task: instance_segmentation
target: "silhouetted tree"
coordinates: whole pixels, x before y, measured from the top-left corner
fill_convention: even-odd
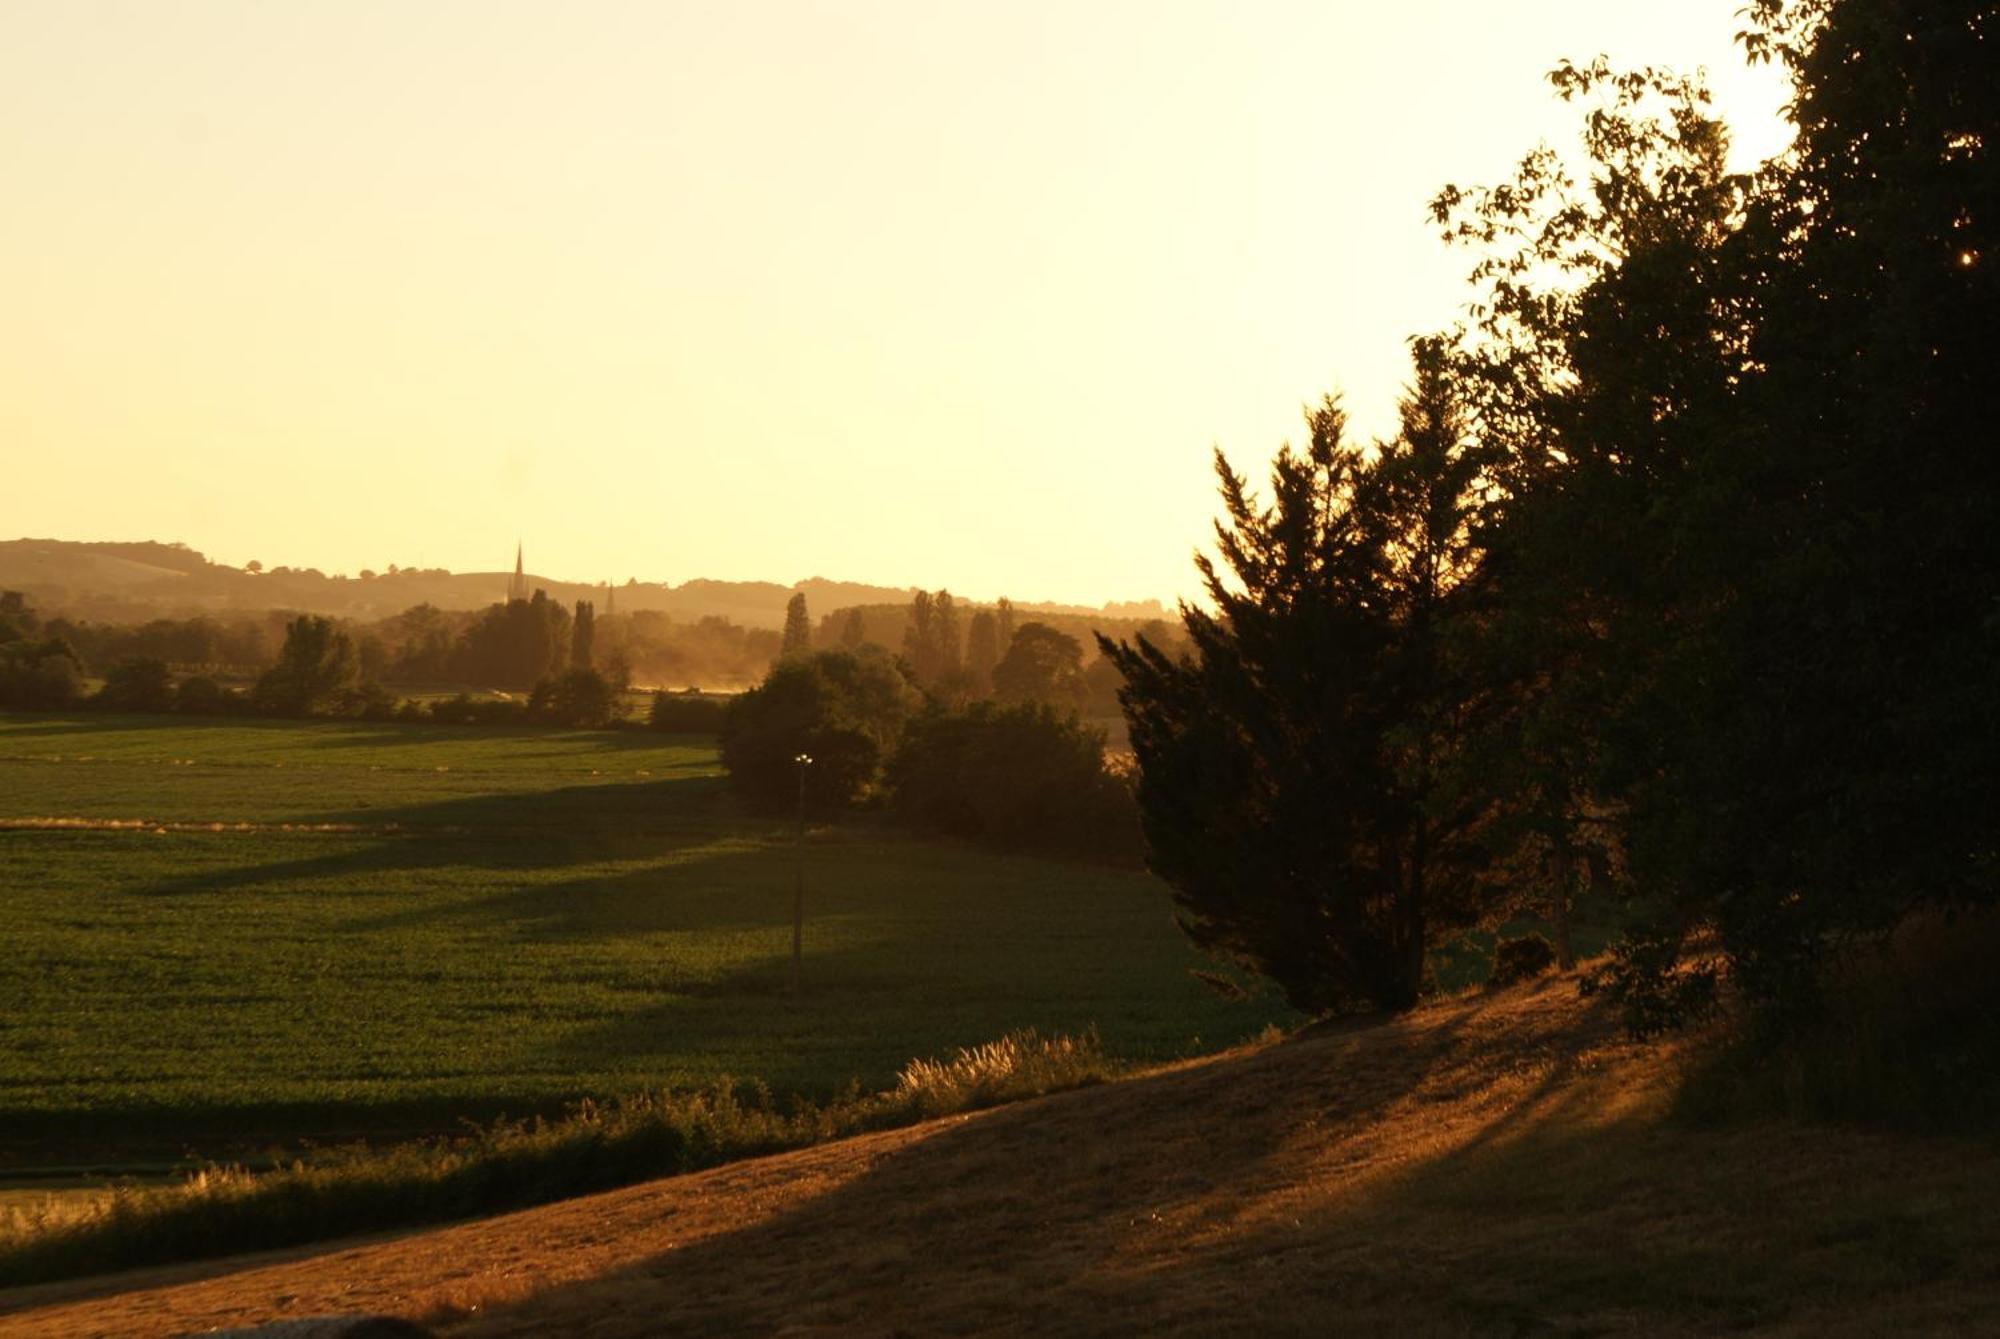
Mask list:
[[[794,593],[788,602],[779,655],[783,657],[807,654],[811,649],[811,629],[805,593],[801,591]]]
[[[1440,932],[1467,923],[1478,910],[1483,804],[1452,793],[1450,766],[1476,704],[1451,651],[1451,628],[1477,571],[1469,532],[1475,462],[1459,434],[1447,379],[1436,350],[1419,347],[1416,384],[1405,401],[1403,434],[1370,454],[1344,441],[1344,416],[1331,399],[1310,414],[1309,451],[1281,450],[1272,469],[1272,505],[1260,507],[1217,453],[1226,517],[1216,525],[1223,567],[1197,559],[1215,613],[1183,608],[1192,655],[1175,661],[1151,643],[1099,645],[1127,679],[1123,699],[1140,772],[1139,801],[1153,869],[1173,888],[1182,926],[1199,945],[1274,979],[1300,1009],[1409,1008],[1422,988],[1426,948]]]
[[[826,651],[778,661],[761,684],[733,700],[722,735],[722,757],[735,789],[756,807],[783,812],[797,800],[797,756],[803,753],[813,758],[808,803],[821,810],[854,804],[871,789],[883,761],[915,704],[915,693],[885,656]]]
[[[530,696],[528,711],[530,718],[555,724],[586,728],[597,728],[610,724],[618,714],[618,694],[605,678],[593,669],[578,667],[538,683]]]
[[[965,663],[968,688],[972,696],[981,697],[989,695],[993,690],[993,673],[999,661],[1001,650],[996,616],[991,610],[978,610],[970,618],[968,629]]]
[[[1029,850],[1115,861],[1135,861],[1139,853],[1138,819],[1128,785],[1104,767],[1104,735],[1045,704],[1033,703],[1002,706],[981,702],[959,712],[934,704],[908,724],[886,770],[885,783],[896,815],[915,826],[1009,850]]]
[[[165,661],[153,658],[134,657],[121,660],[107,670],[104,683],[94,698],[96,704],[110,710],[140,712],[163,712],[173,708],[175,697],[172,676]]]
[[[993,673],[995,696],[1007,702],[1040,702],[1074,709],[1081,701],[1083,692],[1081,647],[1076,639],[1043,623],[1032,621],[1020,625]]]
[[[571,633],[569,663],[571,670],[591,670],[594,666],[596,623],[593,601],[579,599],[575,604]]]
[[[306,715],[330,705],[341,691],[354,685],[359,667],[353,641],[328,619],[305,614],[287,624],[285,640],[277,664],[260,677],[251,693],[253,702],[259,711],[283,715]]]
[[[539,588],[529,600],[514,600],[488,607],[466,630],[451,654],[453,675],[461,680],[523,690],[561,670],[570,642],[570,617],[566,610]]]
[[[0,706],[47,709],[70,706],[80,698],[82,690],[82,662],[62,635],[36,635],[55,630],[45,627],[19,591],[0,594]]]
[[[862,610],[858,607],[850,610],[842,626],[840,637],[840,649],[850,652],[858,651],[866,641],[865,619]]]

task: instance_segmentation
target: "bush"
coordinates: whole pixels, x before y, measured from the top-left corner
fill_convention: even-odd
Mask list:
[[[917,693],[886,658],[831,651],[785,659],[773,667],[762,684],[736,698],[727,710],[722,738],[722,759],[736,790],[757,808],[782,812],[797,802],[800,784],[797,757],[803,753],[813,759],[807,783],[807,803],[818,811],[853,805],[867,795],[915,700]]]
[[[725,726],[728,704],[725,700],[701,696],[694,692],[670,693],[663,690],[653,694],[648,723],[650,728],[668,733],[719,734]]]
[[[32,641],[23,638],[0,644],[0,706],[45,709],[66,707],[77,703],[82,691],[82,668],[74,652],[61,638]]]
[[[399,700],[378,683],[367,681],[354,688],[346,689],[337,694],[332,703],[332,714],[375,722],[389,721],[396,718]]]
[[[1137,862],[1141,852],[1138,814],[1128,785],[1103,765],[1104,734],[1040,702],[1003,706],[981,702],[959,713],[934,707],[911,722],[888,766],[887,782],[893,808],[904,821],[923,829],[1008,849]]]
[[[173,709],[178,712],[195,715],[218,715],[230,711],[237,701],[237,696],[214,679],[204,675],[196,675],[182,681],[174,692]]]
[[[1495,989],[1535,978],[1547,972],[1555,965],[1556,955],[1553,947],[1545,937],[1539,934],[1531,934],[1519,937],[1503,938],[1496,944],[1493,969],[1487,984]]]
[[[599,728],[608,725],[616,714],[618,706],[617,694],[610,683],[592,668],[574,668],[552,678],[544,679],[535,685],[527,707],[527,715],[534,720],[580,728]]]
[[[170,672],[164,660],[147,657],[127,657],[116,662],[107,672],[105,682],[93,700],[96,705],[109,710],[139,712],[166,712],[174,706],[175,694]]]

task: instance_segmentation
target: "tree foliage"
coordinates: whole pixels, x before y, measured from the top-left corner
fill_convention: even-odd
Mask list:
[[[992,672],[994,694],[1005,703],[1038,702],[1073,709],[1083,700],[1082,648],[1077,639],[1036,620],[1020,624]]]
[[[884,760],[916,703],[916,693],[885,657],[825,651],[778,661],[763,682],[731,703],[722,732],[722,756],[733,786],[753,807],[782,812],[797,800],[799,754],[812,758],[807,803],[821,811],[855,805],[872,792]]]
[[[885,784],[894,813],[912,826],[1004,849],[1122,861],[1136,859],[1139,832],[1129,785],[1105,767],[1103,734],[1043,703],[1007,706],[977,701],[962,711],[933,704],[909,722],[886,770]]]
[[[1190,652],[1176,660],[1150,642],[1102,646],[1125,677],[1123,699],[1140,773],[1138,796],[1153,869],[1172,886],[1182,925],[1197,943],[1274,979],[1297,1008],[1408,1008],[1422,988],[1425,949],[1440,930],[1467,922],[1478,910],[1483,804],[1452,784],[1452,763],[1479,705],[1452,649],[1452,632],[1479,586],[1470,526],[1477,473],[1437,349],[1421,344],[1401,436],[1369,453],[1346,440],[1344,414],[1331,398],[1310,413],[1307,451],[1280,450],[1271,472],[1271,502],[1260,503],[1217,453],[1225,517],[1216,524],[1221,565],[1197,559],[1213,611],[1183,607]]]
[[[325,708],[342,692],[355,686],[359,664],[352,639],[327,618],[304,614],[287,625],[285,639],[277,664],[258,678],[251,698],[260,711],[287,716],[306,715]]]
[[[783,657],[806,654],[811,651],[811,627],[805,593],[799,590],[790,597],[787,606],[779,655]]]

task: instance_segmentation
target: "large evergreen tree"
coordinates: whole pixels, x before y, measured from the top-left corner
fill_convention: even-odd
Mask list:
[[[1183,608],[1191,652],[1176,660],[1149,642],[1101,645],[1127,679],[1122,697],[1140,770],[1138,793],[1152,866],[1173,888],[1183,927],[1198,944],[1275,980],[1295,1006],[1309,1010],[1410,1007],[1422,989],[1426,948],[1441,930],[1464,923],[1477,909],[1484,805],[1450,783],[1452,763],[1478,704],[1453,651],[1453,626],[1478,582],[1469,524],[1476,470],[1437,350],[1422,346],[1400,437],[1370,453],[1345,440],[1344,415],[1331,399],[1309,415],[1310,443],[1304,455],[1285,447],[1273,465],[1271,504],[1259,504],[1217,453],[1226,516],[1216,524],[1221,565],[1197,559],[1214,611]]]

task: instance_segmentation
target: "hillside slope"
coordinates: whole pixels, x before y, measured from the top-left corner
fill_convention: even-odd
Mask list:
[[[1188,1063],[1116,1084],[401,1238],[0,1294],[0,1331],[18,1335],[175,1334],[286,1316],[374,1310],[419,1317],[454,1335],[862,1332],[1529,1334],[1762,1332],[1855,1334],[2000,1331],[2000,1157],[1990,1144],[1780,1125],[1692,1131],[1661,1119],[1681,1060],[1672,1049],[1635,1050],[1563,981],[1489,998],[1441,1004],[1402,1021]]]

